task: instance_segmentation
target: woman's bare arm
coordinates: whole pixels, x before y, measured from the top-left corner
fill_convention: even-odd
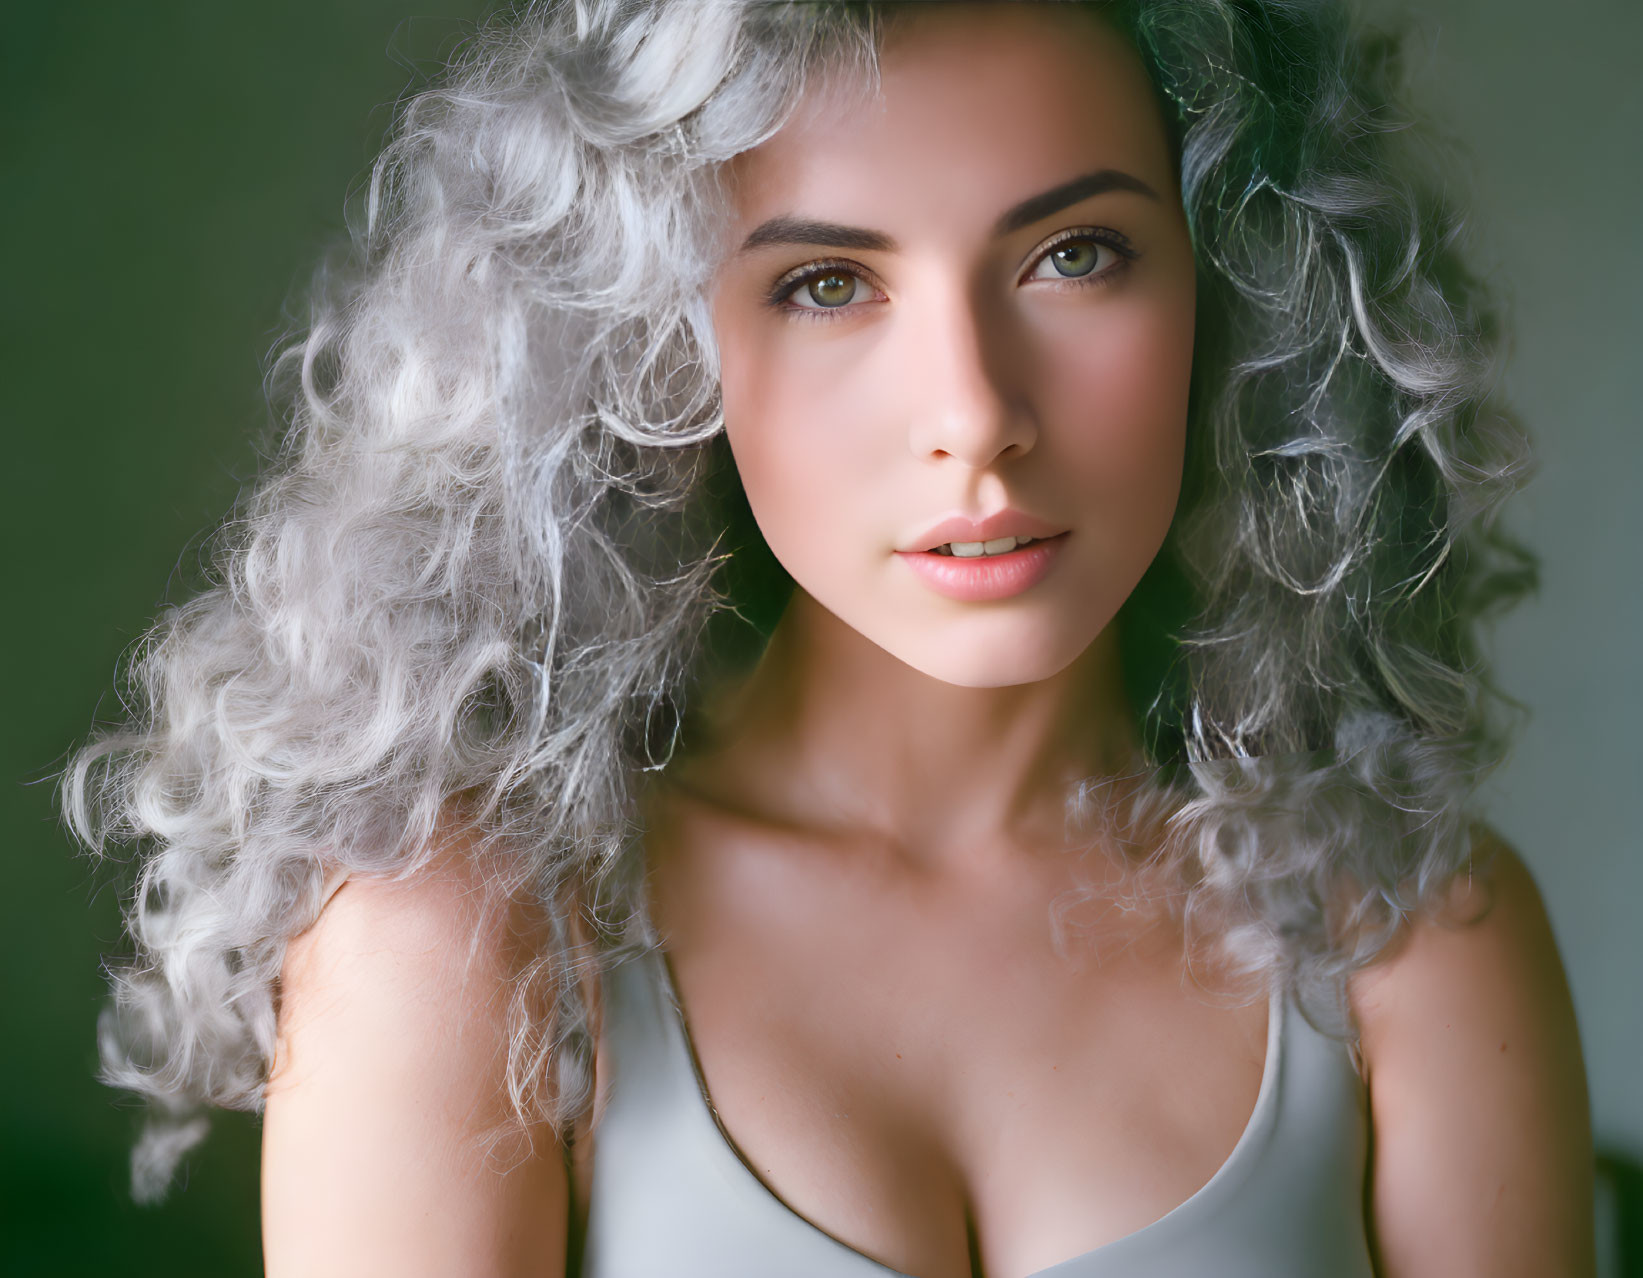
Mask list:
[[[1518,856],[1490,835],[1499,855],[1486,878],[1456,886],[1455,921],[1419,923],[1392,960],[1361,973],[1352,991],[1369,1079],[1374,1145],[1369,1204],[1380,1273],[1386,1278],[1490,1276],[1494,1278],[1588,1278],[1594,1271],[1592,1142],[1585,1079],[1573,1007],[1552,932],[1535,884]]]
[[[455,857],[445,872],[413,882],[350,881],[337,893],[313,928],[291,942],[283,971],[278,1049],[264,1119],[262,1182],[264,1252],[269,1278],[455,1278],[561,1278],[565,1266],[568,1188],[561,1146],[549,1130],[487,1146],[486,1134],[507,1118],[504,1024],[516,947],[494,906],[475,936],[482,908],[475,878]]]

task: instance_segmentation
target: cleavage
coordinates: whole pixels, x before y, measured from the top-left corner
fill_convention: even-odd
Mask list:
[[[1139,1230],[1194,1196],[1228,1158],[1255,1108],[1265,1056],[1266,1006],[1219,1006],[1144,946],[1081,971],[1055,959],[1023,962],[1021,946],[977,940],[952,962],[935,961],[926,948],[898,968],[867,947],[832,955],[808,954],[791,934],[786,948],[754,956],[731,944],[670,951],[670,961],[704,1083],[729,1143],[778,1203],[847,1246],[899,1272],[969,1278],[972,1232],[988,1273],[1029,1274]]]

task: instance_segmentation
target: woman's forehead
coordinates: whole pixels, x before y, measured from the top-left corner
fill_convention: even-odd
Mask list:
[[[1145,67],[1125,36],[1083,7],[1070,4],[941,4],[904,9],[886,32],[877,94],[838,94],[825,81],[812,88],[777,134],[732,161],[731,176],[740,212],[751,220],[794,211],[847,213],[839,204],[870,207],[916,172],[932,202],[963,195],[971,203],[985,186],[1004,204],[1078,173],[1110,168],[1131,174],[1161,193],[1174,194],[1176,185],[1167,134]]]

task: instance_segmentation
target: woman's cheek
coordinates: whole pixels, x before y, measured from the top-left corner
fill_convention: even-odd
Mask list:
[[[1054,421],[1080,424],[1064,434],[1066,458],[1091,485],[1112,496],[1155,496],[1158,485],[1178,484],[1184,446],[1190,365],[1191,330],[1186,331],[1184,352],[1180,327],[1166,315],[1149,314],[1130,317],[1131,321],[1104,325],[1101,332],[1088,335],[1080,351],[1065,351],[1059,365],[1073,374],[1061,383],[1056,402],[1049,410]]]
[[[778,351],[770,357],[757,364],[758,373],[742,377],[727,366],[723,384],[726,431],[744,491],[758,527],[777,560],[801,583],[811,580],[838,556],[830,552],[830,540],[842,540],[853,513],[837,507],[838,495],[853,491],[850,450],[843,446],[850,427],[837,384],[809,375],[803,367],[785,367]]]

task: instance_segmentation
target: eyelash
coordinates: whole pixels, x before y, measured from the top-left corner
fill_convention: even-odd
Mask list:
[[[1035,256],[1023,276],[1030,276],[1050,254],[1070,243],[1087,242],[1107,247],[1118,255],[1119,261],[1097,273],[1046,281],[1059,291],[1105,286],[1115,281],[1140,255],[1125,236],[1108,228],[1080,227],[1060,233]],[[786,315],[805,320],[831,321],[853,310],[856,303],[831,308],[791,306],[788,301],[799,289],[818,279],[834,275],[854,276],[871,286],[871,279],[859,265],[842,259],[823,259],[780,277],[772,286],[767,296],[767,304]]]

